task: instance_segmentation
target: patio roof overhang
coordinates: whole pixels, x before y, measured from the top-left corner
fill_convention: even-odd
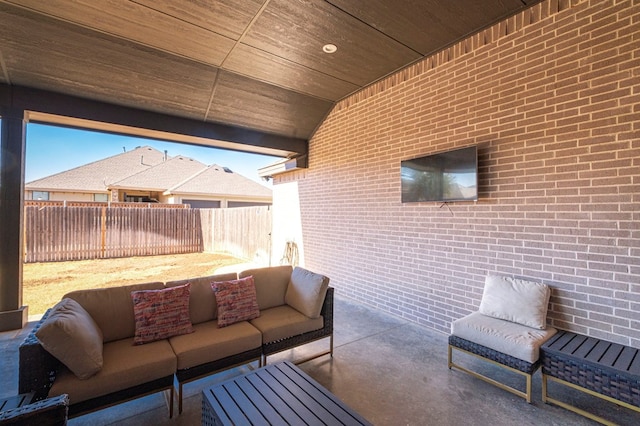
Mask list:
[[[282,157],[306,155],[309,141],[301,138],[282,136],[230,125],[202,121],[107,103],[38,89],[0,84],[0,114],[4,115],[12,111],[24,111],[24,118],[27,122],[40,123],[155,139]]]

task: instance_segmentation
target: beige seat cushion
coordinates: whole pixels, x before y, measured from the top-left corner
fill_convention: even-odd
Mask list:
[[[48,316],[36,332],[36,336],[44,349],[46,350],[66,366],[80,379],[86,379],[92,376],[102,368],[103,362],[103,334],[95,322],[82,306],[74,300],[69,298],[64,298],[51,310]]]
[[[64,296],[75,300],[89,313],[103,333],[104,342],[108,342],[133,337],[135,332],[135,325],[133,303],[131,296],[131,291],[142,290],[151,290],[165,288],[162,282],[153,282],[128,286],[121,286],[109,288],[82,290],[71,292]]]
[[[191,283],[191,295],[189,304],[190,317],[192,324],[198,324],[203,322],[210,321],[217,318],[217,308],[214,293],[211,287],[211,282],[233,280],[237,279],[237,273],[228,273],[202,277],[194,278],[176,281],[172,281],[165,283],[166,287],[173,287],[183,285],[187,283]]]
[[[262,332],[262,339],[263,343],[269,343],[308,332],[320,329],[324,326],[323,316],[313,319],[306,316],[290,306],[284,305],[261,311],[261,317],[251,320],[251,323]]]
[[[162,340],[142,345],[133,345],[133,338],[129,338],[104,344],[103,356],[104,360],[103,367],[98,373],[86,380],[81,380],[66,369],[62,369],[58,374],[48,396],[55,396],[67,393],[72,404],[121,390],[168,376],[175,373],[177,364],[176,357],[167,340]]]
[[[246,321],[233,324],[227,327],[219,328],[216,320],[194,325],[194,333],[172,337],[169,341],[177,357],[177,368],[181,370],[187,368],[214,361],[260,347],[262,342],[260,331]]]
[[[290,306],[294,308],[308,317],[314,319],[319,317],[326,294],[329,282],[329,278],[307,270],[297,266],[292,272],[290,281],[285,296],[285,302]]]
[[[290,280],[293,268],[289,265],[282,266],[278,266],[252,269],[243,271],[238,274],[239,278],[253,276],[255,285],[258,305],[260,311],[277,306],[285,305],[285,296]]]
[[[544,330],[534,328],[484,315],[479,312],[475,312],[467,316],[453,322],[451,329],[453,335],[523,360],[532,363],[538,360],[540,346],[556,333],[556,329],[548,327]]]

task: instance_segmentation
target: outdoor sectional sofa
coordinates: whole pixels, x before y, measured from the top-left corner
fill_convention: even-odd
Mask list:
[[[315,356],[333,354],[333,288],[328,286],[329,278],[300,268],[286,265],[163,283],[158,282],[107,288],[75,291],[68,294],[54,307],[48,310],[21,345],[19,351],[19,393],[34,392],[36,400],[63,394],[69,394],[69,416],[73,417],[156,392],[167,391],[169,398],[169,417],[173,415],[174,383],[178,383],[178,405],[182,412],[182,388],[185,383],[228,368],[257,361],[260,366],[266,363],[268,355],[319,339],[330,337],[329,349]]]

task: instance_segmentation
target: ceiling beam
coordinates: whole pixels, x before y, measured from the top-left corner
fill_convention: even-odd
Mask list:
[[[123,106],[47,91],[25,87],[0,84],[0,113],[16,108],[25,110],[29,122],[41,123],[156,139],[283,157],[306,155],[308,150],[308,141],[304,139],[276,135],[228,125],[202,121]]]

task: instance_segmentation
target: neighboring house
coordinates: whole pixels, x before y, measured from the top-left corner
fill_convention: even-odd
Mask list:
[[[169,204],[189,204],[195,208],[218,208],[263,205],[272,204],[272,195],[270,189],[228,169],[214,164],[209,166],[196,160],[182,156],[171,157],[147,145],[130,151],[30,182],[25,185],[25,199],[30,200],[105,202],[155,202]]]

